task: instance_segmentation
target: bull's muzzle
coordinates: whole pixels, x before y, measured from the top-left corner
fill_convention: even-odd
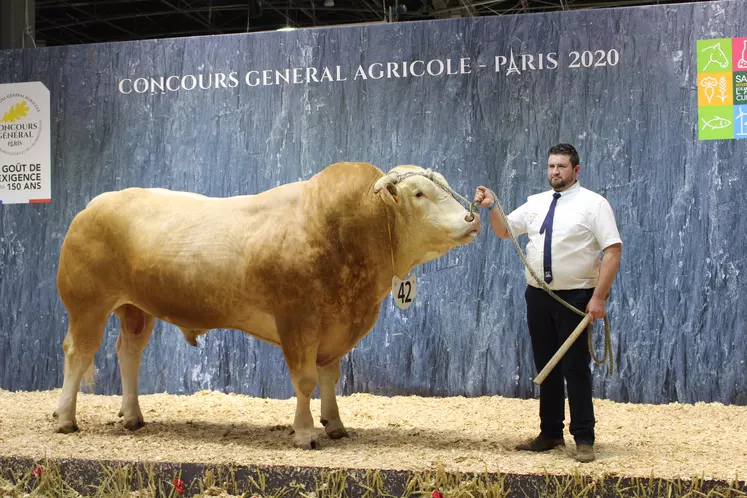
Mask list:
[[[463,220],[469,225],[465,229],[464,233],[463,238],[471,237],[474,238],[480,233],[481,229],[481,220],[479,215],[476,211],[471,214],[467,214]]]

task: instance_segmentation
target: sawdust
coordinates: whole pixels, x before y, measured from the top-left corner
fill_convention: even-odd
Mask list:
[[[426,398],[413,396],[386,397],[360,394],[338,398],[341,415],[351,437],[330,441],[319,424],[320,400],[312,400],[312,409],[320,435],[320,451],[295,450],[289,433],[295,410],[295,399],[279,400],[203,391],[189,396],[158,394],[139,397],[147,426],[133,433],[126,430],[117,416],[121,397],[79,394],[78,423],[82,432],[66,435],[54,433],[55,422],[51,415],[56,406],[59,390],[40,392],[12,392],[0,390],[0,455],[12,456],[168,462],[224,463],[386,469],[428,470],[440,461],[447,471],[568,474],[679,478],[699,477],[730,480],[743,477],[747,464],[747,408],[713,403],[654,405],[621,404],[603,400],[594,400],[597,422],[597,461],[581,465],[572,458],[576,447],[566,430],[566,447],[539,454],[514,451],[513,446],[538,432],[538,401],[493,397]]]

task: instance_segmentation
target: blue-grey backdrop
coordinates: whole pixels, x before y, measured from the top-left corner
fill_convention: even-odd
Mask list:
[[[99,192],[131,186],[160,186],[218,196],[252,193],[307,177],[338,160],[369,161],[386,170],[395,164],[414,163],[442,171],[455,189],[470,198],[479,183],[493,187],[508,210],[516,207],[529,195],[545,189],[546,149],[555,142],[573,142],[581,153],[581,184],[606,196],[616,212],[625,250],[609,306],[617,371],[609,378],[604,367],[595,367],[595,396],[630,402],[707,401],[747,404],[747,345],[745,324],[747,205],[743,184],[747,140],[698,140],[696,39],[747,36],[747,4],[741,0],[680,5],[437,21],[36,49],[0,52],[0,83],[41,80],[51,91],[53,184],[51,204],[0,206],[0,389],[41,390],[62,385],[62,343],[68,318],[56,292],[55,275],[60,245],[72,216]],[[524,313],[522,264],[512,244],[484,230],[476,241],[418,269],[419,286],[416,305],[400,312],[387,297],[377,327],[344,359],[340,393],[535,396],[533,367]],[[237,331],[212,331],[197,349],[188,346],[177,329],[159,322],[142,363],[141,392],[187,393],[209,388],[272,397],[294,395],[281,352]],[[121,392],[115,347],[118,325],[112,317],[97,362],[100,393]],[[293,83],[293,68],[304,78],[308,67],[338,76],[346,80]],[[431,61],[431,74],[403,77],[401,62]],[[150,80],[168,76],[175,91],[142,91]],[[291,82],[274,82],[274,71],[290,69]],[[398,63],[397,73],[375,78],[388,62]],[[202,86],[189,91],[191,76],[203,75]],[[226,87],[215,85],[215,73],[226,74]],[[266,69],[272,82],[253,86]],[[598,325],[594,342],[601,353],[602,335]],[[449,60],[451,74],[436,74]],[[421,74],[426,64],[414,63],[414,73]],[[359,65],[370,78],[355,78]]]

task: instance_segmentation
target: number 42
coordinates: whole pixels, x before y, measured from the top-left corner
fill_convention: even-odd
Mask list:
[[[411,283],[406,281],[400,283],[399,291],[397,295],[398,299],[403,303],[409,303],[413,300],[410,297],[412,288]],[[405,295],[405,286],[407,288],[407,292]]]
[[[406,309],[411,305],[414,300],[416,291],[416,278],[414,273],[404,280],[400,280],[398,277],[394,276],[392,280],[392,296],[397,307],[401,309]]]

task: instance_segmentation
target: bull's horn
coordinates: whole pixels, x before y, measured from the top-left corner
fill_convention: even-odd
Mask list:
[[[380,190],[386,186],[391,186],[395,185],[400,181],[400,177],[398,172],[391,172],[377,180],[374,186],[374,193],[378,193]]]

